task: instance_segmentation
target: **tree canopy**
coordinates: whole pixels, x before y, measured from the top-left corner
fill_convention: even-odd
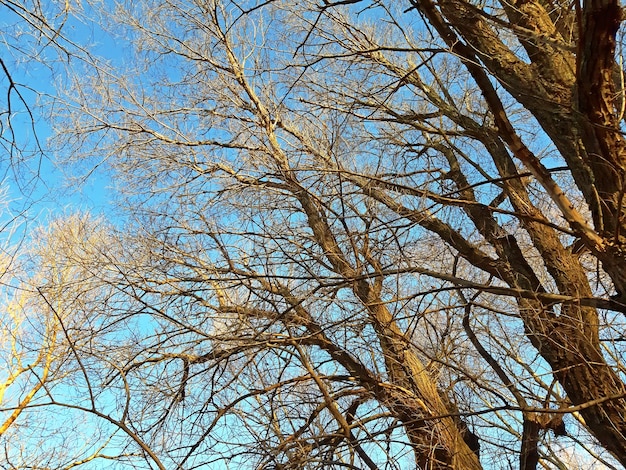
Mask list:
[[[45,45],[65,54],[55,93],[39,107],[55,130],[48,147],[60,166],[85,180],[97,167],[108,174],[117,216],[81,213],[53,218],[30,235],[5,272],[6,297],[1,348],[9,371],[0,376],[0,436],[6,468],[127,468],[374,469],[619,468],[626,465],[626,159],[622,8],[618,1],[493,0],[301,1],[146,0],[139,2],[65,3],[63,24]],[[95,42],[84,38],[85,28],[95,27]]]

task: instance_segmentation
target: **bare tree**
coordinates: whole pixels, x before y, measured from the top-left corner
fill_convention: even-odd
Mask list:
[[[120,353],[112,349],[104,351],[100,347],[111,336],[122,337],[118,330],[129,327],[129,322],[114,322],[104,325],[99,315],[91,315],[92,310],[103,311],[102,303],[116,301],[112,290],[87,271],[86,266],[96,266],[99,260],[114,249],[114,244],[107,243],[103,223],[81,216],[73,216],[50,222],[49,226],[32,234],[37,241],[31,242],[28,251],[21,251],[4,267],[3,284],[3,332],[0,344],[4,364],[0,387],[0,460],[3,468],[49,468],[70,469],[86,464],[114,461],[119,464],[149,455],[157,468],[165,468],[151,450],[124,420],[124,408],[118,410],[117,405],[123,402],[127,388],[114,395],[108,389],[109,374],[120,373],[116,361]],[[78,263],[87,256],[90,263]],[[112,396],[122,401],[111,403]]]
[[[98,75],[77,71],[64,106],[59,152],[77,160],[111,165],[128,219],[122,232],[110,235],[115,250],[96,256],[65,248],[67,259],[105,291],[89,310],[99,326],[76,358],[104,358],[82,372],[91,389],[120,406],[113,419],[137,451],[125,458],[162,468],[193,468],[219,463],[240,468],[524,468],[566,468],[576,459],[611,468],[626,464],[626,389],[624,385],[625,256],[624,251],[623,73],[619,59],[621,10],[618,2],[482,2],[417,0],[393,5],[381,1],[240,3],[215,1],[146,2],[101,18],[134,48],[125,70],[101,64]]]
[[[3,22],[0,26],[0,36],[2,40],[2,56],[0,60],[0,147],[3,151],[0,157],[4,165],[1,169],[4,178],[12,172],[19,173],[23,168],[16,166],[34,155],[40,157],[43,147],[36,128],[39,117],[35,111],[37,94],[47,91],[40,89],[45,81],[43,75],[54,69],[54,58],[60,54],[66,58],[71,55],[68,42],[60,32],[69,16],[70,2],[49,2],[42,4],[39,0],[27,1],[0,1],[0,11],[3,17]],[[21,183],[26,184],[33,182],[17,180]]]

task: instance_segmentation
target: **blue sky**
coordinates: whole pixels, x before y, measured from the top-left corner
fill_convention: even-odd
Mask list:
[[[78,184],[71,178],[87,174],[87,167],[80,168],[60,167],[58,161],[68,156],[56,154],[49,146],[49,140],[52,134],[51,100],[57,93],[56,87],[66,82],[68,68],[80,60],[80,47],[87,45],[92,53],[113,62],[121,58],[121,47],[94,22],[81,21],[63,12],[50,13],[52,19],[57,19],[54,28],[62,24],[61,34],[55,38],[62,50],[41,39],[18,15],[3,8],[0,20],[0,57],[16,86],[8,95],[9,81],[3,72],[0,76],[0,109],[7,110],[10,98],[11,114],[4,112],[1,118],[3,143],[0,149],[0,178],[10,201],[10,212],[2,215],[11,217],[27,209],[28,218],[43,221],[48,217],[79,211],[88,211],[94,214],[103,214],[115,218],[112,205],[111,176],[101,167],[89,169],[87,178],[81,178],[82,184]]]
[[[108,221],[114,223],[119,220],[114,208],[114,180],[104,164],[89,172],[90,161],[79,167],[57,167],[57,160],[68,156],[62,153],[56,154],[48,148],[47,143],[52,134],[50,112],[46,105],[56,93],[56,86],[61,86],[68,81],[65,75],[66,67],[80,61],[77,47],[81,45],[89,45],[89,50],[113,63],[123,63],[125,50],[120,42],[100,29],[97,23],[64,16],[62,11],[57,16],[57,23],[63,23],[62,33],[66,37],[57,36],[57,40],[72,53],[78,54],[69,60],[63,53],[30,35],[20,32],[20,20],[16,15],[6,14],[0,19],[0,55],[12,78],[19,85],[18,89],[25,102],[15,93],[10,96],[13,109],[10,119],[15,135],[7,134],[7,115],[3,116],[3,137],[15,142],[20,150],[12,160],[10,150],[6,145],[1,149],[0,176],[11,200],[10,210],[2,213],[0,221],[9,221],[26,208],[27,214],[23,219],[29,221],[18,234],[27,234],[28,229],[38,223],[46,224],[47,218],[79,211],[106,215]],[[0,76],[0,109],[6,109],[6,90],[8,86],[7,78]],[[70,178],[86,175],[80,185]],[[100,461],[92,468],[104,468]]]
[[[57,154],[49,145],[53,130],[51,102],[57,93],[56,86],[66,82],[66,69],[74,63],[63,52],[32,32],[32,28],[18,14],[10,12],[3,4],[0,8],[0,58],[6,71],[0,69],[0,200],[0,251],[6,250],[12,254],[19,247],[22,240],[28,241],[38,225],[47,225],[48,220],[78,212],[88,212],[95,215],[105,215],[109,221],[115,223],[115,210],[112,204],[111,178],[103,167],[96,168],[79,184],[71,178],[85,172],[86,168],[59,167],[58,161],[68,155]],[[77,51],[77,45],[88,44],[94,52],[115,60],[119,52],[110,38],[93,23],[88,24],[53,12],[51,17],[63,24],[62,35],[54,39],[69,52]],[[51,409],[44,414],[35,413],[25,419],[34,420],[30,433],[15,448],[29,445],[29,437],[38,445],[42,434],[58,432],[65,425],[76,425],[81,419],[66,409]],[[89,429],[97,430],[92,417],[86,417],[85,427],[74,444],[76,449],[87,451],[102,443],[81,442],[80,436],[89,436]],[[109,468],[103,461],[99,460],[83,468]],[[4,399],[10,400],[15,392],[11,388]],[[53,2],[44,2],[44,7],[54,8]],[[0,380],[5,377],[5,371],[0,369]],[[51,426],[49,420],[55,420],[55,425]],[[48,442],[55,442],[53,434]],[[15,279],[2,282],[15,283]],[[10,85],[10,80],[14,82],[14,89]],[[0,467],[4,467],[0,455]]]

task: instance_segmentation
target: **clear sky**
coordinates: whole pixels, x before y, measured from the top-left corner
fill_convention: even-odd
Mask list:
[[[21,240],[27,240],[35,233],[34,228],[56,217],[77,212],[89,212],[95,215],[105,215],[108,221],[115,223],[116,213],[110,188],[114,182],[103,167],[94,168],[61,166],[59,161],[68,157],[62,149],[54,150],[51,144],[54,109],[51,105],[60,85],[68,82],[67,70],[84,54],[80,47],[87,44],[92,52],[114,61],[121,51],[95,22],[81,21],[57,11],[49,11],[53,28],[63,25],[58,36],[46,29],[43,35],[33,29],[33,18],[28,11],[10,11],[3,1],[0,7],[0,121],[0,251],[8,251],[10,256],[19,248]],[[65,410],[57,415],[53,411],[41,420],[42,414],[33,413],[36,423],[32,424],[31,437],[38,446],[43,435],[63,427],[66,422],[76,425],[79,421],[72,421],[73,414]],[[93,450],[94,443],[87,440],[74,442],[75,449]],[[83,468],[108,468],[105,462],[100,460]],[[6,369],[0,365],[0,384],[6,377]],[[54,2],[44,1],[44,8],[55,8]],[[17,280],[3,278],[2,282],[13,284]],[[79,436],[90,436],[87,427]],[[55,426],[50,426],[47,419],[55,419]],[[16,447],[29,445],[26,439]],[[56,442],[51,434],[47,443]],[[4,399],[9,400],[12,389]],[[0,467],[4,467],[0,455]]]
[[[20,214],[27,215],[30,220],[79,211],[88,211],[94,214],[106,213],[109,218],[116,217],[112,205],[111,176],[101,167],[91,168],[87,166],[61,167],[59,161],[68,157],[50,147],[54,108],[50,106],[53,97],[58,94],[57,88],[68,82],[68,69],[86,58],[84,46],[89,46],[90,54],[112,62],[121,59],[122,51],[116,41],[99,28],[98,22],[89,20],[87,14],[78,19],[65,10],[53,11],[56,2],[44,2],[44,8],[51,8],[45,14],[51,19],[50,26],[59,30],[58,35],[46,29],[43,36],[26,22],[33,19],[25,12],[12,12],[3,7],[0,17],[0,58],[5,69],[0,72],[0,103],[1,117],[0,176],[2,187],[8,198],[10,211],[4,211],[0,222]],[[11,87],[7,72],[15,86]]]
[[[51,20],[50,29],[43,28],[43,35],[27,21],[32,20],[27,11],[11,13],[0,3],[0,57],[3,67],[0,71],[0,200],[8,200],[7,209],[3,211],[0,203],[0,227],[14,220],[24,221],[14,233],[9,230],[0,231],[0,244],[18,239],[29,234],[33,226],[46,223],[49,218],[81,211],[105,216],[108,222],[115,223],[121,219],[115,208],[115,182],[105,164],[95,166],[93,161],[72,165],[60,165],[59,162],[72,157],[65,148],[54,149],[51,143],[55,111],[53,100],[71,81],[70,70],[90,70],[86,64],[91,60],[106,60],[110,65],[123,64],[127,58],[123,38],[117,38],[102,29],[94,12],[81,12],[80,18],[72,16],[72,3],[44,1],[44,7],[51,10],[43,13]],[[105,468],[100,460],[91,468]],[[114,3],[107,0],[103,0],[105,5]]]

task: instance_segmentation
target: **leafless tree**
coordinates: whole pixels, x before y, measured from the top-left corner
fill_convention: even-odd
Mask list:
[[[66,405],[105,420],[128,438],[122,463],[163,468],[198,468],[215,465],[243,468],[568,468],[591,465],[613,468],[626,464],[626,389],[624,385],[624,324],[626,281],[624,196],[623,73],[619,58],[621,11],[619,2],[467,2],[463,0],[388,2],[238,2],[173,1],[136,4],[99,17],[100,25],[126,38],[131,60],[101,64],[97,75],[75,69],[64,105],[59,102],[59,154],[71,161],[110,167],[125,215],[124,229],[107,229],[106,243],[96,252],[66,246],[58,251],[98,288],[69,290],[95,327],[73,355],[92,404]],[[50,302],[60,287],[52,278],[43,296]]]

